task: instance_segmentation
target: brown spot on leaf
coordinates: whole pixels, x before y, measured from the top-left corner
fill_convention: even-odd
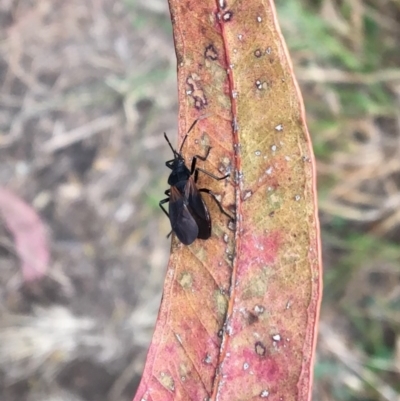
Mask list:
[[[188,95],[193,98],[196,109],[200,110],[205,108],[205,107],[208,103],[203,90],[201,86],[200,79],[200,78],[196,73],[192,73],[187,79],[186,82],[190,89],[187,92]]]
[[[254,51],[254,55],[258,58],[260,58],[262,55],[262,53],[260,49],[257,49]]]
[[[183,58],[182,54],[178,51],[176,51],[177,63],[178,67],[179,66],[183,63]]]
[[[218,59],[218,54],[213,44],[209,44],[211,45],[207,46],[204,54],[205,58],[210,60],[214,61]]]
[[[249,325],[253,325],[254,323],[258,322],[259,318],[258,316],[251,312],[249,312],[247,317],[247,321]]]
[[[266,354],[266,348],[262,342],[261,341],[257,341],[255,344],[255,350],[256,354],[262,357],[264,357]]]

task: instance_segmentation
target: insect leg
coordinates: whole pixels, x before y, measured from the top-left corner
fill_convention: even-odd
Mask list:
[[[163,204],[164,204],[170,201],[170,197],[166,198],[160,201],[159,204],[160,207],[167,216],[169,219],[169,214],[163,206]],[[164,192],[166,193],[164,194],[168,195],[169,197],[169,193],[167,194],[167,191],[170,191],[168,190]]]
[[[191,175],[195,172],[196,168],[197,159],[199,159],[203,161],[206,161],[208,157],[211,150],[211,147],[208,147],[206,153],[206,155],[204,156],[197,155],[193,156],[192,162],[191,165],[191,172],[190,170]],[[197,181],[195,178],[195,182]],[[196,179],[196,176],[195,177]]]
[[[191,175],[196,171],[196,167],[197,159],[198,156],[193,156],[193,158],[191,164],[190,175]],[[195,177],[196,179],[196,174]],[[195,181],[196,183],[196,180]]]
[[[204,156],[197,155],[193,156],[203,161],[206,161],[212,148],[211,146],[208,146],[207,149],[205,156]]]
[[[165,162],[165,164],[168,168],[173,169],[172,165],[175,159],[171,159],[173,160],[169,160]]]
[[[163,200],[160,201],[159,204],[160,207],[167,216],[169,219],[169,214],[162,205],[170,201],[170,197],[169,199],[171,189],[169,189],[164,192],[168,197]],[[173,231],[172,229],[167,236],[168,239],[170,237]]]
[[[228,217],[233,221],[235,221],[235,219],[224,210],[220,202],[215,195],[210,189],[204,188],[197,190],[200,192],[206,193],[210,195],[214,200],[218,206],[221,212],[222,213]]]
[[[198,171],[200,171],[205,174],[211,177],[216,180],[222,180],[228,178],[230,174],[224,175],[226,176],[218,177],[211,173],[201,168],[196,168],[195,171],[195,182],[197,182],[196,178],[198,177]]]
[[[205,156],[203,157],[199,155],[195,155],[192,160],[190,174],[192,175],[194,172],[194,180],[196,184],[198,180],[198,172],[200,171],[208,175],[214,179],[217,180],[221,180],[225,179],[230,176],[228,174],[222,177],[218,177],[211,173],[201,168],[196,168],[197,160],[198,159],[204,161],[207,159],[211,149],[209,146]]]
[[[169,219],[169,215],[166,211],[161,204],[162,200],[160,203],[160,206],[161,208],[168,217]],[[171,230],[167,236],[166,238],[169,238],[173,232],[173,230]],[[169,197],[168,199],[164,199],[165,203],[164,201],[165,204],[168,200],[169,202]]]

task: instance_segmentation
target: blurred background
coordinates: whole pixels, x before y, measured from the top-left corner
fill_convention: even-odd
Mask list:
[[[37,0],[0,0],[0,187],[7,187],[37,211],[45,225],[52,257],[45,278],[36,284],[24,279],[13,236],[2,217],[0,221],[0,401],[131,401],[139,381],[158,310],[169,251],[169,223],[157,205],[165,189],[168,172],[163,163],[171,154],[161,134],[166,131],[176,144],[177,114],[176,63],[167,0]],[[276,0],[278,13],[303,94],[317,161],[320,215],[322,228],[325,290],[315,371],[314,400],[400,400],[400,4],[399,0]]]

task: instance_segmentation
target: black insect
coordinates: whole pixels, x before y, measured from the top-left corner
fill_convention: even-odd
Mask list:
[[[198,120],[195,120],[189,129],[178,152],[172,146],[166,134],[164,136],[170,147],[174,155],[173,159],[166,162],[166,166],[172,171],[168,179],[168,183],[171,187],[164,192],[168,197],[159,202],[160,207],[168,217],[170,219],[172,230],[183,244],[190,245],[197,238],[207,240],[211,235],[211,217],[208,209],[201,195],[201,192],[210,194],[217,204],[222,213],[232,219],[230,215],[224,211],[220,203],[216,197],[209,189],[205,188],[198,189],[196,185],[198,178],[199,171],[204,173],[217,180],[222,180],[227,178],[229,174],[222,177],[218,177],[196,166],[197,159],[205,161],[210,153],[211,147],[208,147],[205,156],[196,155],[193,157],[190,170],[185,164],[185,160],[181,152],[186,139]],[[169,213],[162,205],[169,202]]]

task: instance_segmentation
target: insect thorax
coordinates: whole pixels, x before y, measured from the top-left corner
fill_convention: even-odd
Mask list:
[[[177,184],[178,183],[182,181],[185,182],[189,179],[190,175],[191,175],[189,170],[184,163],[180,165],[176,166],[172,171],[168,179],[168,184],[172,186],[176,186]]]

